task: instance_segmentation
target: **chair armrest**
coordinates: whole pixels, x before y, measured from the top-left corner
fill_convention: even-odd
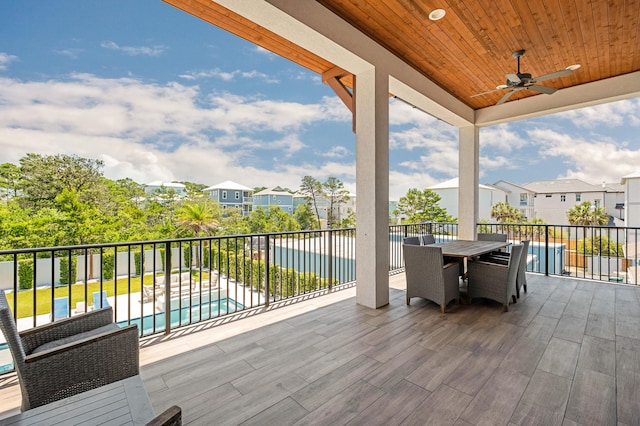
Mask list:
[[[45,404],[139,374],[139,340],[137,326],[132,325],[121,329],[105,333],[35,354],[26,357],[21,379],[23,385],[28,396],[29,404],[24,410]]]
[[[508,265],[509,261],[509,257],[497,256],[490,254],[491,255],[486,255],[480,258],[480,261],[484,262],[489,263],[504,265]]]
[[[182,425],[182,415],[181,408],[175,404],[157,416],[146,424],[146,426],[178,426]]]
[[[507,269],[509,265],[500,263],[484,261],[485,260],[476,260],[472,262],[470,262],[470,264],[472,263],[476,266],[485,267],[502,268]]]
[[[130,337],[125,337],[129,334],[135,333],[135,340],[138,345],[138,340],[137,325],[133,324],[128,326],[114,330],[108,331],[79,340],[62,345],[33,354],[28,355],[24,358],[26,363],[30,363],[37,362],[45,358],[55,356],[63,356],[67,352],[99,342],[103,340],[113,339],[114,340],[132,338]]]
[[[76,316],[56,321],[52,323],[19,332],[26,354],[29,353],[35,348],[51,341],[57,340],[91,330],[109,324],[113,322],[113,311],[112,307],[107,307]]]

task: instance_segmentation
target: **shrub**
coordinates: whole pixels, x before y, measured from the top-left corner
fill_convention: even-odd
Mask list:
[[[33,277],[34,270],[34,266],[33,259],[24,259],[19,261],[18,266],[18,272],[19,290],[27,290],[33,288],[34,280],[34,275]]]
[[[615,243],[611,241],[605,236],[596,236],[598,237],[585,239],[578,242],[577,249],[578,253],[581,253],[593,255],[599,255],[615,257],[623,257],[623,249],[621,243]]]
[[[102,253],[102,276],[104,280],[110,280],[114,278],[115,272],[115,257],[113,253],[109,252],[110,253]]]
[[[77,277],[77,261],[76,257],[72,255],[71,260],[71,268],[69,268],[69,258],[66,256],[60,258],[60,284],[64,284],[67,285],[76,281],[73,277]],[[68,270],[71,269],[71,271]]]

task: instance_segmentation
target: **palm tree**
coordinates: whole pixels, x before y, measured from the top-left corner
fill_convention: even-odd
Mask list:
[[[176,211],[176,217],[178,225],[191,232],[197,236],[201,236],[209,232],[215,231],[220,224],[216,218],[218,215],[214,204],[206,200],[198,200],[191,202],[186,202]],[[196,250],[196,267],[200,267],[200,250]]]
[[[501,224],[512,223],[521,223],[524,218],[522,213],[516,208],[504,202],[500,202],[493,205],[491,209],[491,217],[496,219],[497,222]],[[510,228],[507,228],[507,233],[509,233]],[[502,227],[502,231],[504,232],[505,227]]]
[[[505,202],[500,202],[493,205],[491,209],[491,217],[496,219],[498,223],[515,223],[523,221],[523,215],[519,210]]]
[[[588,201],[586,201],[576,205],[574,207],[567,211],[567,219],[571,225],[581,225],[585,226],[594,225],[606,225],[609,220],[609,216],[602,207],[595,207]]]

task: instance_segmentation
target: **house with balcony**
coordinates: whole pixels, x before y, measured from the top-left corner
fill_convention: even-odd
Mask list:
[[[221,183],[208,187],[202,191],[213,200],[219,202],[223,209],[240,209],[242,216],[250,214],[252,210],[253,200],[253,189],[230,180],[228,180]]]
[[[143,184],[144,190],[147,195],[151,195],[161,193],[171,193],[181,197],[186,195],[186,187],[184,184],[176,182],[154,181],[147,184]]]
[[[285,189],[284,189],[279,186],[268,188],[253,194],[253,209],[260,207],[266,210],[276,206],[280,207],[284,211],[292,215],[294,211],[294,194]]]
[[[504,191],[505,195],[505,202],[519,210],[526,220],[533,218],[534,210],[534,204],[535,192],[532,191],[522,186],[503,180],[499,180],[492,185]]]
[[[596,185],[577,179],[560,179],[558,180],[546,180],[527,183],[523,187],[534,193],[534,210],[533,217],[539,218],[548,223],[563,225],[569,225],[566,215],[568,211],[576,205],[588,201],[595,207],[602,207],[613,221],[622,222],[625,192],[622,184],[606,184]]]

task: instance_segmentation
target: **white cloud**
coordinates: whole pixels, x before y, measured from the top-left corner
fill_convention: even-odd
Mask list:
[[[273,83],[279,83],[279,80],[272,77],[264,73],[255,70],[249,71],[233,70],[235,71],[224,71],[218,68],[204,71],[194,71],[179,75],[181,78],[189,80],[194,80],[206,78],[216,78],[228,82],[235,80],[238,77],[246,79],[258,79],[264,82],[272,84]]]
[[[520,149],[528,145],[530,143],[519,135],[517,132],[513,130],[511,125],[506,124],[497,125],[480,129],[480,143],[483,148],[486,147],[496,148],[502,152],[508,153],[514,150]]]
[[[610,182],[618,182],[621,177],[639,170],[640,158],[640,150],[629,149],[626,144],[609,140],[601,140],[589,141],[566,134],[561,134],[551,130],[538,129],[529,133],[541,145],[540,154],[544,157],[557,157],[562,158],[567,168],[566,173],[558,178],[577,178],[592,183],[605,181]]]
[[[570,120],[577,128],[592,128],[599,125],[603,125],[609,127],[616,127],[626,125],[635,127],[640,126],[640,98],[635,99],[624,100],[560,113],[556,115],[559,118]]]
[[[130,56],[137,56],[141,55],[146,56],[160,56],[167,48],[167,46],[160,45],[150,46],[121,46],[116,43],[112,41],[106,41],[101,43],[101,47],[112,50],[118,51]]]
[[[400,197],[405,196],[410,188],[417,188],[421,190],[438,183],[442,181],[431,176],[428,169],[426,169],[421,172],[413,172],[411,173],[395,171],[390,171],[389,182],[389,199],[397,201]]]
[[[333,146],[324,154],[323,155],[324,157],[333,158],[341,158],[347,156],[350,152],[346,147],[342,146]]]
[[[76,59],[78,58],[80,53],[83,52],[83,49],[73,48],[69,48],[67,49],[55,50],[54,52],[60,55],[66,56],[72,59]]]
[[[305,104],[238,96],[227,93],[204,96],[198,87],[171,83],[163,85],[148,84],[132,78],[106,79],[87,74],[74,74],[65,81],[22,81],[0,77],[0,144],[3,148],[2,161],[16,162],[28,152],[47,154],[72,154],[105,160],[105,176],[114,179],[129,177],[141,183],[157,180],[183,180],[212,184],[234,179],[248,186],[257,186],[269,183],[299,187],[301,177],[309,173],[346,176],[352,183],[355,179],[354,167],[334,163],[300,166],[297,160],[287,163],[291,156],[307,148],[299,133],[307,125],[324,122],[351,120],[348,113],[342,104],[331,98],[324,98],[318,103]],[[264,168],[251,166],[252,162],[242,160],[254,156],[264,160],[265,150],[278,152],[278,161]],[[262,131],[271,132],[268,140]]]
[[[17,57],[3,52],[0,52],[0,71],[3,71],[7,69],[9,64],[14,61],[17,60]]]

